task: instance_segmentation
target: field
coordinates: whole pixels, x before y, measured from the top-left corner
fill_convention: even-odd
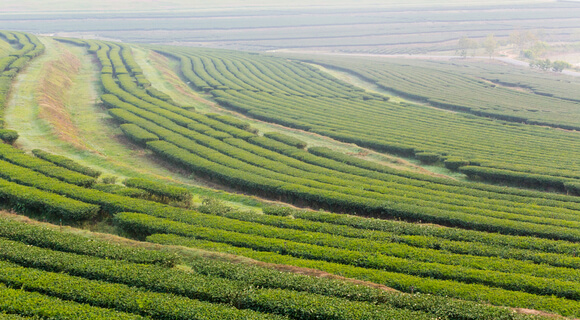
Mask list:
[[[216,49],[131,44],[100,40],[34,36],[26,33],[5,31],[0,36],[0,67],[5,85],[0,106],[8,129],[0,129],[0,202],[7,211],[0,214],[0,310],[9,318],[78,319],[539,319],[580,316],[580,244],[580,185],[578,135],[576,127],[577,80],[516,69],[508,73],[500,66],[473,62],[457,63],[391,60],[369,66],[369,60],[277,56]],[[397,97],[369,91],[323,71],[318,64],[354,75]],[[442,91],[457,87],[465,83],[469,96]],[[491,105],[498,97],[510,103],[496,110]],[[525,120],[510,118],[512,112],[527,114]],[[211,190],[209,186],[242,194]],[[545,112],[531,112],[529,104]]]
[[[258,57],[250,54],[233,56],[228,51],[196,50],[181,49],[170,52],[163,49],[156,49],[180,60],[183,74],[197,89],[209,91],[224,106],[255,118],[320,134],[376,150],[417,157],[425,162],[445,162],[447,166],[484,179],[521,183],[532,186],[572,191],[569,186],[575,185],[578,179],[576,158],[577,133],[522,124],[506,116],[504,121],[492,120],[459,113],[450,113],[420,105],[404,103],[392,103],[379,96],[362,92],[340,81],[328,79],[315,68],[276,58]],[[545,101],[546,108],[555,108],[545,96],[523,93],[513,90],[498,88],[513,97],[523,96],[529,100]],[[470,88],[471,92],[487,96],[490,101],[499,94],[490,95],[488,85],[479,81]],[[577,102],[565,100],[561,103],[563,110],[556,111],[576,115]],[[464,99],[454,104],[455,109],[474,111],[463,102],[474,102]],[[243,87],[239,82],[241,78],[256,83],[251,87]],[[465,82],[449,76],[454,85],[464,86]],[[413,98],[422,99],[418,91],[410,89]],[[319,83],[308,83],[300,78],[318,79]],[[523,103],[515,106],[521,110],[530,104]],[[438,104],[445,105],[434,97]],[[197,73],[189,72],[193,68]]]
[[[220,1],[218,5],[199,1],[165,1],[161,2],[143,1],[116,1],[114,6],[102,2],[73,10],[75,3],[71,1],[57,1],[41,2],[28,0],[8,5],[5,9],[6,14],[0,17],[0,29],[16,30],[64,36],[116,39],[128,42],[178,44],[259,51],[285,49],[314,49],[328,51],[381,53],[424,53],[436,51],[454,51],[457,40],[464,35],[480,41],[491,33],[504,42],[514,30],[541,30],[543,35],[541,40],[551,42],[569,42],[580,41],[579,6],[575,2],[553,1],[486,1],[485,5],[475,1],[448,1],[442,2],[421,0],[413,1],[357,1],[356,6],[344,1],[293,2],[291,6],[285,1],[246,1],[243,6],[232,8],[233,1]]]

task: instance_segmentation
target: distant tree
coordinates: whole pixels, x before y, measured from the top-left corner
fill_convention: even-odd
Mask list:
[[[523,52],[528,46],[528,44],[534,42],[537,38],[537,37],[533,32],[528,30],[524,31],[520,30],[515,30],[510,34],[509,41],[510,43],[515,45],[519,50],[521,52]]]
[[[568,62],[557,60],[559,61],[554,61],[552,64],[552,70],[556,72],[562,72],[564,69],[573,67]]]
[[[538,60],[532,60],[530,63],[530,67],[535,68],[537,68],[541,70],[546,71],[552,68],[552,64],[550,60],[548,59],[540,60],[542,59]]]
[[[488,53],[491,59],[493,55],[498,46],[498,44],[493,34],[489,34],[486,38],[483,43],[483,47],[485,48],[486,53]]]
[[[468,38],[467,36],[464,36],[458,40],[458,49],[456,50],[456,54],[459,54],[461,57],[466,58],[468,53],[468,50],[473,49],[477,49],[478,45],[476,41]]]
[[[549,46],[546,42],[540,41],[536,41],[532,47],[531,48],[532,51],[536,57],[539,57],[545,54],[548,49],[549,51]]]

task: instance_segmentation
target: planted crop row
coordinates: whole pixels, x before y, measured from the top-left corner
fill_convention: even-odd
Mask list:
[[[51,319],[76,320],[87,320],[112,319],[127,320],[148,319],[141,316],[92,306],[80,303],[67,301],[33,292],[28,292],[23,290],[10,288],[0,284],[0,310],[6,312],[19,314],[32,317],[36,316]]]
[[[148,142],[150,148],[191,168],[212,177],[275,196],[327,205],[330,199],[347,210],[352,209],[352,204],[364,199],[358,199],[352,195],[368,195],[367,204],[372,204],[372,197],[378,197],[380,187],[378,181],[373,181],[378,186],[370,186],[371,190],[364,191],[342,188],[345,180],[350,183],[364,180],[360,176],[340,173],[334,169],[326,171],[318,165],[299,170],[299,164],[295,162],[302,154],[291,160],[292,156],[285,156],[269,154],[255,142],[257,138],[248,137],[253,146],[242,140],[228,138],[224,131],[217,130],[216,125],[194,113],[181,110],[171,110],[170,106],[145,101],[126,91],[135,89],[128,79],[123,80],[127,89],[114,83],[114,77],[104,76],[103,81],[106,87],[117,99],[107,98],[112,115],[123,122],[134,124],[154,134],[163,141]],[[430,189],[439,191],[432,193],[432,202],[439,202],[443,197],[438,193],[445,191],[450,197],[449,203],[457,201],[456,205],[463,210],[472,206],[478,207],[471,194],[485,193],[494,200],[490,201],[489,208],[494,207],[497,212],[523,212],[526,204],[535,201],[530,197],[518,195],[510,201],[509,195],[496,194],[483,189],[470,190],[469,196],[460,194],[456,185],[451,193],[443,189],[452,187],[443,183],[432,183],[426,179],[415,179],[421,183],[429,182]],[[547,231],[548,224],[573,225],[577,209],[574,202],[565,197],[557,200],[544,200],[541,208],[532,208],[519,218],[539,222],[546,225],[537,224],[531,229]],[[557,232],[552,232],[560,237],[574,228],[559,228]],[[530,230],[530,225],[511,223],[510,228],[520,228]],[[416,187],[411,188],[401,185],[396,188],[407,188],[418,191],[420,185],[416,183],[408,183]],[[410,209],[415,212],[424,211],[425,206]],[[163,213],[155,207],[150,212],[155,215]],[[277,166],[273,163],[275,158],[284,159]],[[485,219],[485,225],[500,222]],[[561,203],[567,209],[554,209]],[[170,141],[183,148],[177,148],[165,141]],[[388,180],[386,175],[373,177]],[[549,211],[553,207],[555,216],[550,216]],[[333,174],[342,178],[333,181]],[[423,195],[419,193],[414,197],[420,199]],[[283,183],[290,179],[294,184]],[[297,185],[306,181],[306,186]],[[243,168],[246,172],[239,172],[239,168]],[[402,180],[397,180],[397,183],[404,184]],[[377,201],[375,210],[380,208]],[[362,102],[352,101],[354,105]],[[458,220],[452,220],[455,226]],[[256,168],[263,165],[262,170]],[[144,208],[138,207],[138,212]]]
[[[288,216],[300,219],[334,225],[347,226],[363,230],[373,230],[389,232],[404,235],[420,235],[440,238],[453,241],[462,241],[486,243],[492,245],[511,248],[535,250],[552,253],[562,253],[575,256],[577,252],[580,252],[580,246],[575,243],[564,241],[557,241],[532,237],[524,237],[489,233],[453,228],[441,228],[437,226],[421,225],[397,221],[359,217],[351,215],[339,214],[324,212],[311,212],[280,207],[266,207],[263,212],[269,215]]]
[[[144,179],[138,178],[131,178],[127,179],[123,182],[127,187],[131,187],[145,190],[154,195],[166,198],[170,200],[177,201],[190,201],[192,196],[190,191],[186,189],[181,187],[177,187],[159,183]]]
[[[559,99],[543,94],[537,94],[494,85],[481,76],[489,67],[479,65],[477,69],[485,71],[476,71],[471,66],[462,68],[441,62],[433,63],[394,60],[377,62],[371,64],[359,61],[351,61],[347,62],[343,61],[328,61],[329,64],[356,74],[388,90],[423,101],[439,107],[470,112],[477,115],[492,117],[505,120],[552,126],[569,129],[580,129],[580,119],[574,112],[578,107],[578,102]],[[525,80],[529,75],[519,75]],[[489,77],[498,77],[497,73],[493,74]],[[469,96],[464,94],[470,92]]]
[[[75,171],[90,177],[96,178],[100,176],[101,172],[97,170],[84,166],[66,157],[50,153],[46,151],[38,149],[35,149],[31,151],[35,156],[39,158],[53,163],[57,165],[73,171]]]
[[[246,212],[229,211],[220,213],[221,216],[242,221],[252,222],[267,226],[273,226],[281,228],[308,231],[358,239],[369,239],[365,241],[378,241],[404,244],[419,248],[428,248],[453,253],[473,256],[490,257],[528,261],[540,264],[569,268],[580,269],[580,258],[572,256],[575,251],[580,252],[580,246],[569,243],[520,237],[503,236],[505,241],[500,244],[489,243],[484,239],[472,239],[467,237],[463,240],[449,240],[445,237],[445,233],[430,233],[428,228],[413,228],[416,225],[400,222],[396,222],[391,225],[385,225],[385,231],[381,231],[369,229],[364,229],[364,223],[357,225],[353,222],[353,226],[307,220],[309,213],[290,210],[282,216],[270,215],[273,209],[265,208],[264,212],[270,214],[262,215]],[[564,249],[568,252],[558,253],[549,252],[555,249]],[[555,246],[559,244],[563,248],[551,248],[546,245],[551,244]],[[472,232],[477,235],[478,232],[461,230],[467,233]],[[275,211],[286,211],[286,207]],[[539,245],[541,241],[545,241],[544,246]],[[365,218],[373,222],[378,220]],[[449,229],[439,227],[436,229]],[[327,213],[321,213],[322,217]],[[305,215],[304,219],[299,217]],[[525,245],[527,241],[530,245]],[[325,219],[321,217],[321,221]]]
[[[411,204],[394,203],[388,205],[373,199],[366,199],[356,196],[336,193],[318,188],[304,186],[281,181],[276,183],[266,176],[262,177],[252,177],[247,170],[245,174],[238,171],[241,167],[239,162],[232,163],[230,168],[238,168],[238,170],[228,170],[223,165],[215,168],[216,163],[204,161],[184,150],[160,141],[148,143],[149,147],[158,152],[195,170],[253,190],[271,193],[278,193],[279,188],[283,185],[284,195],[291,199],[298,199],[310,201],[317,203],[324,203],[330,207],[345,211],[349,210],[374,214],[382,212],[409,219],[419,212],[423,221],[430,219],[439,223],[448,223],[452,220],[456,226],[460,220],[464,223],[469,223],[476,227],[482,223],[486,225],[485,229],[495,228],[511,233],[518,233],[538,235],[545,232],[550,232],[552,237],[563,239],[563,233],[572,234],[572,230],[559,228],[558,233],[547,231],[554,227],[546,225],[533,225],[521,222],[517,224],[504,222],[495,218],[485,217],[467,216],[448,211],[439,213],[436,209],[416,208]],[[181,147],[190,148],[190,152],[202,152],[200,147],[191,148],[191,142],[187,145],[185,144]],[[219,161],[217,157],[213,161]],[[521,231],[516,231],[519,227]]]
[[[210,318],[225,319],[276,319],[277,317],[264,315],[256,312],[239,310],[229,306],[207,303],[170,294],[150,292],[120,284],[115,284],[85,279],[64,274],[43,271],[21,267],[15,264],[0,261],[0,282],[13,288],[22,288],[28,291],[36,291],[47,295],[109,309],[113,309],[122,312],[133,313],[155,318],[168,319],[206,319]]]
[[[0,31],[0,38],[4,39],[17,49],[11,51],[7,57],[0,58],[0,118],[3,114],[5,104],[9,94],[13,78],[22,70],[26,67],[30,60],[43,53],[45,48],[43,44],[34,35],[17,32]],[[0,138],[7,143],[12,143],[19,137],[15,132],[0,128]]]
[[[167,266],[172,266],[176,264],[177,257],[171,254],[163,252],[113,244],[107,241],[94,239],[71,233],[66,233],[45,227],[13,221],[6,219],[0,219],[0,237],[39,247],[47,248],[52,250],[68,252],[114,260],[124,260],[138,263],[149,264],[157,264]]]
[[[532,309],[549,311],[570,316],[580,314],[580,306],[577,301],[549,296],[543,296],[474,284],[467,284],[455,281],[432,279],[379,270],[364,268],[329,262],[294,257],[278,253],[258,251],[246,248],[237,247],[225,244],[196,239],[164,234],[157,234],[147,237],[148,241],[164,244],[185,246],[240,255],[261,261],[277,264],[283,264],[320,270],[332,273],[340,272],[342,276],[378,283],[406,292],[436,294],[436,295],[480,302],[483,301],[495,305],[532,308]],[[430,308],[437,309],[436,305]]]
[[[53,215],[66,220],[75,221],[87,220],[96,217],[99,212],[100,206],[89,204],[49,192],[44,191],[10,182],[0,178],[0,198],[10,206],[16,210],[23,210],[38,213],[45,213]]]
[[[466,301],[451,299],[430,295],[417,294],[413,295],[386,291],[381,289],[328,278],[307,276],[296,273],[289,273],[246,264],[224,262],[202,258],[198,258],[186,264],[198,273],[236,280],[258,287],[288,289],[298,291],[303,291],[357,301],[366,301],[390,305],[395,307],[419,311],[427,311],[438,317],[463,320],[474,319],[526,319],[530,316],[517,314],[510,310]],[[163,238],[157,235],[158,240]],[[157,237],[149,237],[153,239]]]
[[[360,302],[353,302],[346,300],[323,296],[276,289],[252,289],[239,282],[187,273],[182,271],[162,268],[150,265],[142,265],[77,256],[73,254],[54,252],[49,250],[25,246],[10,241],[0,240],[0,244],[3,249],[0,253],[2,258],[25,266],[29,266],[55,272],[65,272],[69,274],[86,278],[126,284],[132,286],[147,288],[151,290],[177,294],[206,301],[228,303],[234,304],[239,308],[246,308],[287,315],[295,319],[329,318],[338,319],[352,319],[360,317],[371,319],[416,319],[429,318],[426,314]],[[279,301],[284,301],[283,307],[280,307]]]
[[[228,107],[243,111],[257,118],[324,134],[343,141],[356,143],[363,146],[404,154],[432,154],[428,161],[439,159],[447,160],[459,159],[459,164],[476,164],[519,171],[578,179],[574,169],[579,164],[573,163],[566,169],[554,166],[554,158],[577,159],[566,145],[571,144],[572,134],[519,125],[504,125],[498,121],[484,120],[458,114],[451,114],[415,105],[398,105],[375,101],[357,101],[350,99],[340,99],[335,96],[313,99],[295,94],[290,96],[273,93],[272,91],[230,90],[214,87],[213,94]],[[295,66],[293,62],[271,61],[267,57],[251,56],[236,58],[227,52],[214,51],[212,65],[228,65],[234,62],[243,63],[246,68],[228,68],[227,73],[247,77],[278,79],[276,72],[256,67],[260,63],[277,65],[276,70],[294,70],[286,74],[303,81],[316,72]],[[205,51],[178,49],[178,54],[210,57]],[[207,67],[190,65],[194,73]],[[558,187],[558,178],[554,178],[549,187]],[[578,149],[574,143],[569,147]],[[252,68],[247,67],[249,63],[254,64]],[[569,140],[563,144],[561,139]],[[389,122],[389,126],[381,125]]]
[[[0,145],[0,158],[11,163],[34,170],[45,175],[53,177],[65,182],[71,183],[76,185],[89,187],[96,182],[95,178],[58,166],[51,162],[35,157],[26,154],[13,147],[6,145]]]
[[[172,128],[174,130],[183,132],[183,130],[176,127],[170,124],[168,124],[164,123],[165,126],[168,127]],[[149,116],[148,115],[149,119],[151,119],[157,122],[157,119],[161,119],[160,118],[153,115]],[[139,114],[143,115],[143,112],[140,111],[135,109],[128,109],[132,111],[132,112],[136,112]],[[125,108],[127,109],[126,105]],[[112,113],[115,114],[115,113],[116,112]],[[167,138],[166,136],[165,139]],[[118,103],[117,105],[119,105]],[[121,104],[120,106],[122,106]]]
[[[429,278],[452,280],[469,283],[477,283],[489,286],[503,288],[509,290],[527,292],[542,295],[552,295],[575,300],[580,299],[580,287],[575,282],[544,278],[512,273],[472,269],[463,267],[413,261],[375,253],[372,254],[343,249],[338,249],[301,243],[293,241],[262,237],[215,229],[195,226],[169,220],[156,218],[141,214],[122,213],[115,216],[115,221],[125,229],[132,232],[151,233],[172,233],[217,242],[222,242],[236,246],[249,248],[259,251],[275,252],[296,257],[344,264],[372,269],[383,270]]]
[[[393,241],[393,235],[389,238],[380,239],[372,238],[360,239],[327,233],[275,227],[257,223],[233,220],[197,214],[184,215],[168,213],[155,214],[156,216],[200,227],[215,229],[231,232],[268,238],[274,240],[286,240],[304,244],[356,251],[361,253],[381,255],[386,252],[390,256],[417,262],[425,262],[479,269],[531,275],[539,277],[553,278],[571,281],[575,281],[580,278],[579,271],[566,268],[556,268],[545,265],[539,266],[531,262],[511,259],[488,257],[477,257],[472,255],[454,254],[432,248],[419,248],[406,244]]]

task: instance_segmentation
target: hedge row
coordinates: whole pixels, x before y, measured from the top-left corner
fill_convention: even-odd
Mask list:
[[[107,184],[99,183],[101,184],[96,184],[92,186],[92,188],[101,191],[117,195],[130,197],[132,198],[145,199],[150,197],[150,194],[144,190],[135,188],[130,188],[119,185],[113,184]]]
[[[569,179],[547,175],[529,173],[525,172],[520,172],[509,170],[493,168],[477,166],[462,166],[458,170],[471,178],[478,178],[494,182],[506,182],[526,186],[532,187],[553,188],[559,191],[566,191],[566,182],[574,182]]]
[[[20,210],[31,211],[37,213],[44,213],[56,216],[69,221],[80,221],[95,218],[98,214],[100,210],[100,206],[85,203],[56,194],[21,185],[1,179],[0,180],[0,199],[7,202],[10,206],[16,210]]]
[[[221,242],[237,246],[250,248],[255,250],[281,253],[300,258],[312,259],[349,265],[419,276],[423,277],[474,283],[503,288],[507,290],[519,291],[543,295],[552,295],[575,300],[580,299],[580,286],[575,282],[544,278],[511,273],[473,269],[464,267],[413,261],[375,253],[371,254],[350,250],[333,248],[259,236],[251,235],[196,226],[136,213],[120,213],[115,215],[115,223],[124,229],[137,234],[150,233],[172,233],[217,242]]]
[[[123,132],[128,138],[132,140],[136,143],[144,146],[147,142],[159,140],[157,136],[149,132],[134,124],[128,123],[126,124],[122,124],[120,127]]]
[[[518,245],[523,246],[526,241],[534,243],[537,238],[512,237],[511,241],[501,245],[495,244],[487,244],[486,239],[478,239],[482,242],[465,237],[464,241],[456,240],[447,240],[444,234],[430,234],[428,229],[421,233],[417,225],[403,222],[394,222],[399,226],[386,229],[389,231],[381,231],[366,229],[362,229],[345,225],[314,221],[299,218],[300,213],[295,214],[295,216],[289,217],[295,210],[289,210],[282,216],[271,215],[273,210],[267,207],[263,209],[266,214],[257,214],[250,212],[222,211],[215,213],[228,218],[244,221],[258,223],[262,225],[289,229],[309,231],[357,239],[369,239],[366,241],[380,241],[406,244],[414,247],[434,249],[457,254],[486,257],[493,257],[505,259],[513,259],[523,261],[531,261],[535,263],[560,267],[580,269],[580,258],[572,256],[574,250],[580,251],[580,245],[575,245],[571,243],[566,243],[569,254],[544,252],[533,246],[529,246],[528,249],[519,249]],[[287,211],[281,208],[274,211]],[[438,229],[447,229],[439,227]],[[369,218],[362,218],[373,220]]]
[[[58,251],[68,252],[114,260],[123,260],[145,264],[156,264],[170,267],[176,265],[178,258],[176,255],[155,250],[148,250],[135,247],[115,244],[107,241],[91,238],[71,233],[65,233],[60,230],[56,230],[36,225],[23,223],[3,218],[0,218],[0,237],[36,246]]]
[[[5,149],[7,148],[0,148],[0,159],[4,160],[22,167],[28,168],[48,176],[53,177],[65,182],[85,187],[90,187],[96,182],[95,178],[58,166],[51,162],[38,158],[22,153],[16,153]]]
[[[92,306],[80,303],[68,301],[64,301],[60,299],[18,289],[9,288],[4,285],[0,284],[0,310],[9,313],[15,313],[29,317],[33,317],[37,316],[43,319],[84,320],[117,319],[119,320],[148,319],[141,316]]]
[[[13,144],[19,137],[19,133],[18,135],[17,131],[8,129],[0,129],[0,140],[1,140],[6,143],[11,144]]]
[[[373,162],[349,156],[339,152],[323,147],[312,147],[307,150],[315,155],[365,169],[413,179],[414,180],[428,181],[447,186],[454,186],[461,187],[464,193],[469,193],[479,197],[488,197],[490,195],[476,190],[478,190],[495,193],[495,197],[505,195],[501,198],[510,199],[516,199],[521,202],[526,201],[525,197],[533,198],[534,203],[541,203],[546,202],[544,199],[563,201],[575,201],[580,202],[580,199],[577,199],[558,194],[497,186],[479,183],[463,182],[435,177],[416,173],[393,169]],[[458,159],[453,160],[449,158],[444,161],[446,162],[450,161],[457,165],[457,168],[470,164],[464,160]],[[347,173],[349,169],[342,169],[335,165],[330,167]],[[511,195],[519,197],[509,197],[505,197]]]
[[[309,276],[296,273],[283,272],[272,269],[247,264],[233,263],[206,259],[201,257],[188,262],[188,266],[192,267],[195,272],[244,282],[253,286],[267,288],[277,288],[298,291],[303,291],[357,301],[365,301],[390,305],[399,308],[428,312],[445,319],[471,320],[480,319],[521,319],[536,318],[517,313],[508,309],[471,302],[429,295],[416,294],[412,295],[402,293],[390,292],[377,288],[329,278]]]
[[[331,273],[338,273],[345,277],[382,284],[401,291],[417,294],[434,294],[446,298],[454,298],[501,306],[507,306],[519,308],[527,308],[546,311],[561,314],[567,316],[580,316],[580,302],[552,296],[533,295],[529,293],[513,291],[470,283],[469,284],[448,280],[439,280],[379,270],[309,259],[299,258],[272,252],[266,252],[232,246],[225,244],[165,234],[155,234],[146,239],[151,242],[169,245],[177,245],[244,256],[253,259],[270,263],[288,265],[319,270]],[[436,310],[445,305],[436,305],[430,307]],[[488,318],[482,313],[483,319],[494,319],[493,316]]]
[[[314,212],[283,207],[272,206],[263,208],[263,212],[268,215],[289,216],[295,218],[337,225],[342,225],[364,230],[375,230],[389,232],[404,235],[419,235],[440,238],[453,241],[463,241],[485,243],[492,245],[509,248],[535,250],[542,252],[566,254],[572,256],[580,252],[580,244],[564,241],[558,241],[533,237],[525,237],[482,232],[471,230],[464,230],[456,228],[443,228],[438,226],[434,226],[415,224],[399,221],[369,218],[350,215],[325,212]]]
[[[150,193],[163,198],[166,198],[173,201],[183,201],[187,202],[191,201],[192,195],[190,191],[185,188],[173,186],[139,178],[129,178],[122,182],[128,187],[131,187],[145,190]]]
[[[39,149],[35,149],[31,151],[35,156],[39,158],[50,162],[70,170],[75,171],[90,177],[97,178],[103,173],[99,171],[82,165],[69,158],[63,156],[57,155]]]
[[[395,309],[363,302],[356,302],[318,295],[275,289],[254,289],[240,282],[198,275],[177,270],[148,265],[131,264],[126,262],[97,259],[32,247],[9,241],[0,239],[0,258],[20,264],[53,272],[65,272],[71,275],[110,282],[122,283],[126,285],[145,288],[155,291],[175,294],[206,301],[231,304],[239,308],[256,310],[290,316],[295,319],[355,319],[359,318],[372,319],[432,319],[423,313]],[[279,301],[283,301],[282,308]]]
[[[234,126],[243,130],[253,133],[257,133],[256,129],[252,128],[250,124],[244,121],[234,117],[226,115],[217,114],[213,114],[209,113],[210,114],[205,114],[206,116],[224,123],[230,125]]]
[[[325,205],[326,207],[334,210],[356,212],[369,215],[385,215],[412,220],[419,220],[470,228],[474,228],[480,230],[522,235],[531,235],[549,238],[572,240],[577,238],[575,230],[542,224],[534,224],[526,222],[514,221],[483,216],[477,214],[468,214],[454,211],[397,202],[387,202],[311,187],[279,181],[275,181],[265,176],[259,176],[239,171],[239,165],[229,168],[219,164],[208,161],[176,146],[163,141],[148,142],[148,147],[154,151],[186,166],[194,170],[245,189],[269,195],[284,195],[287,201],[299,201]],[[201,152],[200,146],[198,147],[191,152]]]
[[[264,133],[264,136],[283,143],[297,148],[299,149],[303,149],[307,146],[306,142],[300,140],[296,138],[292,137],[276,132],[267,132],[269,133]]]
[[[138,314],[158,319],[181,319],[185,320],[206,319],[285,319],[281,317],[271,316],[248,310],[239,310],[229,306],[199,301],[171,294],[150,292],[125,285],[85,279],[64,274],[43,271],[22,267],[16,264],[0,261],[0,282],[12,287],[25,289],[29,291],[36,291],[47,295],[109,309],[113,309],[117,311]]]
[[[538,277],[553,278],[568,281],[575,281],[580,280],[580,271],[547,266],[539,266],[532,262],[492,257],[480,257],[462,254],[456,254],[429,248],[420,248],[393,241],[392,236],[385,239],[361,239],[319,232],[299,230],[269,226],[265,224],[247,222],[219,217],[193,213],[186,214],[175,212],[154,213],[155,216],[196,226],[268,238],[274,240],[286,240],[304,244],[308,244],[355,251],[362,254],[373,254],[387,252],[389,256],[404,259],[415,262],[425,262],[485,270],[531,275]]]

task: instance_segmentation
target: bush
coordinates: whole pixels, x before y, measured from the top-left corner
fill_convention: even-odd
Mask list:
[[[415,154],[415,157],[422,162],[427,164],[431,164],[439,161],[440,160],[440,156],[439,155],[435,153],[425,152],[420,152]]]
[[[18,135],[17,131],[5,129],[0,129],[0,139],[6,143],[11,144],[12,144],[18,139],[19,135]]]
[[[105,184],[115,184],[118,178],[119,177],[113,176],[105,176],[100,180]]]

